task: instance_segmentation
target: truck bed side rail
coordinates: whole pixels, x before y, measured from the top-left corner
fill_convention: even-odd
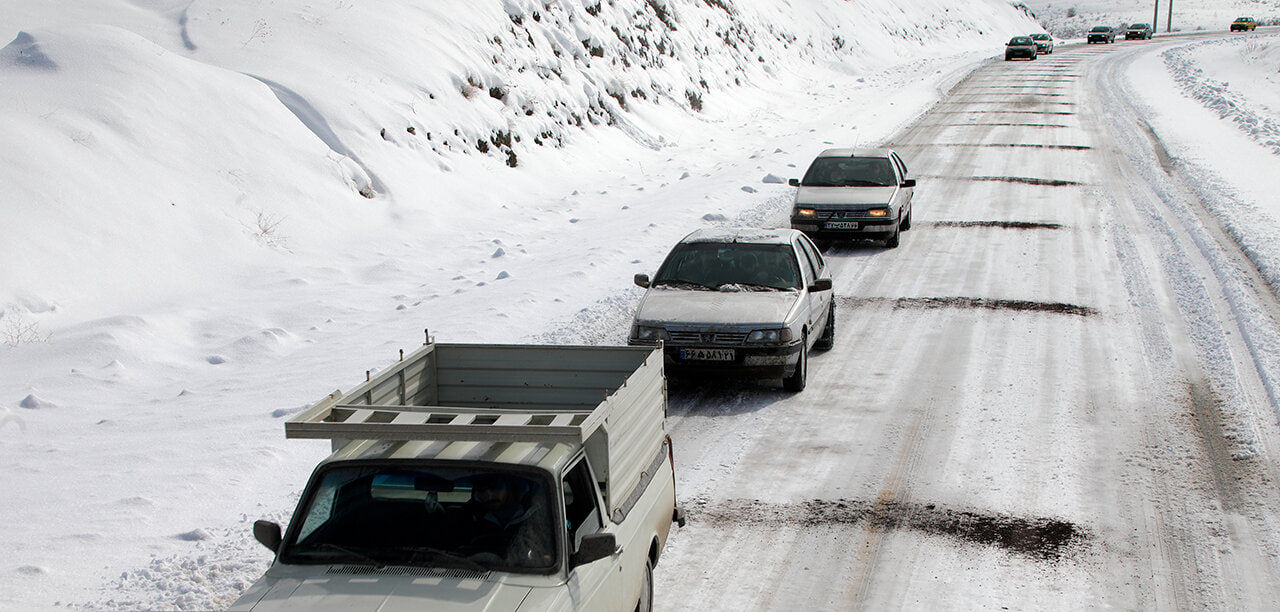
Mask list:
[[[532,412],[516,409],[505,409],[428,406],[378,406],[336,404],[316,407],[285,423],[286,438],[335,439],[479,441],[570,443],[582,444],[598,424],[599,418],[592,419],[592,410],[578,410],[566,412]]]

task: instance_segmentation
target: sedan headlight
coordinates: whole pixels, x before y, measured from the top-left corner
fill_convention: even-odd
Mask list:
[[[867,215],[870,217],[887,217],[890,211],[886,208],[875,208],[867,211]]]
[[[797,208],[794,212],[795,216],[804,217],[810,217],[814,216],[817,212],[813,209],[805,208]]]
[[[747,343],[776,344],[782,344],[791,340],[791,329],[767,329],[752,331],[747,338]]]
[[[631,339],[636,341],[656,343],[663,339],[664,328],[660,327],[637,325],[633,325],[631,331]]]

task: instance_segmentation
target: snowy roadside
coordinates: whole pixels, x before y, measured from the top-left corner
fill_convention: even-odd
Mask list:
[[[1280,200],[1275,197],[1269,178],[1280,175],[1280,95],[1275,94],[1280,66],[1280,36],[1269,34],[1195,42],[1136,59],[1129,72],[1130,80],[1148,114],[1150,125],[1180,169],[1191,176],[1202,200],[1256,265],[1274,291],[1280,293]]]

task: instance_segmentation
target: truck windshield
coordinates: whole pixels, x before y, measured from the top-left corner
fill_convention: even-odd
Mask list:
[[[312,480],[300,512],[293,519],[302,523],[289,538],[281,552],[281,562],[297,564],[337,564],[422,566],[537,573],[548,573],[556,568],[556,539],[553,534],[548,482],[529,472],[483,468],[433,467],[414,468],[363,465],[331,468]]]
[[[729,291],[780,291],[800,288],[800,273],[790,244],[763,244],[708,242],[691,242],[678,245],[668,257],[656,275],[653,285],[683,289]]]
[[[810,166],[801,182],[801,186],[826,187],[865,186],[895,186],[896,178],[890,160],[884,157],[818,157]],[[1027,44],[1031,44],[1028,38]]]

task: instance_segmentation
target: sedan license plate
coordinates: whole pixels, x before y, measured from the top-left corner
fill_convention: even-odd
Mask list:
[[[688,348],[686,349],[680,349],[679,354],[681,360],[716,361],[735,361],[735,352],[731,349],[712,349]]]
[[[859,229],[859,222],[836,221],[831,222],[827,222],[825,226],[828,229],[838,229],[855,230]]]

